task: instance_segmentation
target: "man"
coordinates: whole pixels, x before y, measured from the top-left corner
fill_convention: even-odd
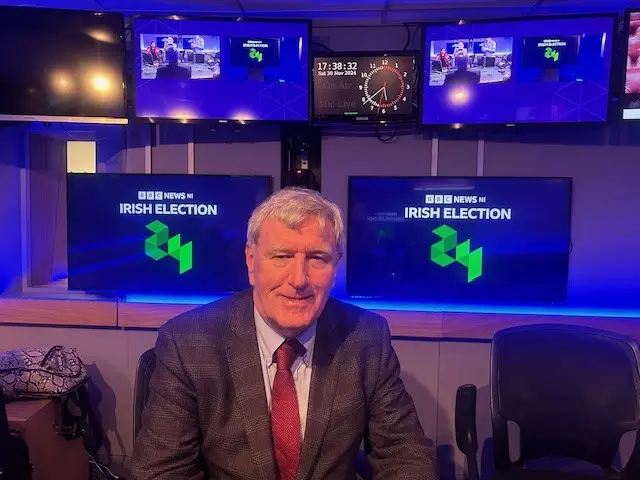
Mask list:
[[[195,35],[195,37],[190,41],[191,48],[194,52],[195,53],[201,53],[204,49],[204,38],[199,35]]]
[[[178,63],[179,57],[179,51],[175,48],[167,48],[165,51],[165,57],[167,64],[157,67],[156,79],[191,79],[191,65],[182,65]]]
[[[179,316],[161,327],[156,346],[157,363],[150,385],[150,397],[144,411],[143,424],[133,452],[132,471],[135,480],[176,480],[205,478],[205,470],[213,479],[272,480],[354,480],[354,458],[366,434],[374,478],[405,480],[436,478],[433,443],[425,437],[412,400],[401,382],[399,362],[392,346],[387,322],[379,316],[329,297],[343,245],[343,222],[338,207],[312,190],[290,188],[278,191],[256,208],[249,220],[245,260],[252,289]]]
[[[483,42],[481,45],[481,49],[485,56],[491,56],[495,54],[496,53],[497,45],[496,41],[489,37],[487,37]]]

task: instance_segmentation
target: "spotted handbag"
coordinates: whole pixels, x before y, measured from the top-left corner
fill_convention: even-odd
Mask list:
[[[57,345],[38,348],[29,348],[0,352],[0,386],[6,400],[60,397],[73,391],[86,384],[89,379],[87,369],[74,348]]]

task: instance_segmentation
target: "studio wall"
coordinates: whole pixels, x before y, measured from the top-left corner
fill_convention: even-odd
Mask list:
[[[1,147],[0,162],[0,236],[1,240],[0,255],[0,294],[10,294],[19,292],[21,287],[20,273],[21,269],[21,200],[20,196],[21,170],[24,164],[25,153],[24,145],[25,139],[23,126],[0,126],[0,143]]]

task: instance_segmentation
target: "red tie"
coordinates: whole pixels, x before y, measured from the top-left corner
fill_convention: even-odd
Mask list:
[[[274,356],[277,367],[272,390],[271,424],[273,443],[279,480],[294,480],[300,457],[301,441],[301,429],[296,389],[291,368],[296,358],[304,355],[305,349],[297,339],[286,339],[276,351]]]

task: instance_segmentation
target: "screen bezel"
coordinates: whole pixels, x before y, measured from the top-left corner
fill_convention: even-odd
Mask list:
[[[628,40],[630,29],[630,22],[631,14],[636,13],[640,13],[640,7],[637,8],[633,8],[625,9],[623,16],[623,26],[621,30],[623,41],[621,42],[623,51],[621,52],[620,67],[621,76],[620,80],[619,111],[618,119],[624,123],[629,123],[631,124],[640,122],[640,113],[637,118],[624,118],[625,108],[622,106],[626,96],[626,79],[627,75],[626,60],[628,52]],[[640,101],[640,94],[637,94],[639,98]],[[640,108],[636,109],[640,111]]]
[[[312,57],[312,21],[308,19],[282,19],[251,17],[252,18],[223,16],[173,15],[152,15],[143,14],[131,16],[132,45],[131,76],[131,100],[132,117],[137,121],[145,123],[186,123],[190,124],[207,123],[232,123],[243,124],[254,123],[288,125],[310,125],[312,118],[312,77],[309,67]],[[136,25],[137,20],[156,20],[222,22],[235,23],[239,22],[254,23],[295,23],[307,25],[308,32],[307,65],[308,78],[307,82],[308,102],[308,120],[241,120],[222,118],[181,119],[170,117],[147,117],[139,116],[137,110],[137,89],[138,83],[137,60],[139,41],[136,34]]]
[[[125,19],[123,13],[59,8],[7,5],[1,5],[0,12],[10,10],[21,11],[26,15],[43,11],[54,12],[61,15],[81,15],[110,16],[119,19],[118,23],[119,29],[118,34],[121,52],[123,60],[122,65],[121,79],[123,87],[123,94],[122,117],[108,117],[96,116],[86,117],[75,115],[22,114],[0,113],[0,122],[10,122],[14,121],[25,122],[50,122],[76,124],[80,123],[91,124],[118,125],[126,125],[129,123],[128,108],[128,91],[127,72],[128,66],[126,58]]]
[[[313,53],[311,57],[312,66],[310,74],[311,86],[311,93],[310,97],[312,110],[312,120],[314,125],[346,124],[351,125],[394,125],[418,123],[420,118],[421,92],[421,73],[422,65],[420,61],[420,54],[421,50],[405,50],[401,51],[351,51],[329,52]],[[396,56],[413,57],[414,67],[414,93],[413,112],[409,114],[398,115],[390,118],[384,115],[373,115],[364,120],[357,116],[333,115],[325,115],[317,116],[315,110],[315,69],[316,59],[325,58],[372,57],[392,57]]]
[[[351,294],[352,284],[350,269],[349,253],[352,249],[351,244],[351,237],[349,233],[351,225],[352,184],[354,180],[366,179],[415,180],[425,179],[440,180],[466,180],[470,181],[495,180],[508,180],[512,181],[525,180],[560,180],[568,184],[568,199],[569,215],[567,228],[569,232],[566,260],[567,273],[570,269],[570,260],[573,247],[571,235],[573,214],[573,177],[551,176],[547,177],[541,176],[532,177],[516,176],[443,176],[421,175],[397,176],[373,175],[354,175],[348,177],[348,186],[346,212],[345,279],[345,292],[347,298],[361,300],[385,300],[378,297],[373,297]],[[565,289],[562,303],[566,303],[569,289],[569,275],[568,275]],[[452,304],[452,301],[440,302],[433,300],[424,300],[420,302],[436,304]],[[472,302],[476,304],[508,304],[508,302],[485,301],[487,302]],[[388,300],[393,303],[414,302],[414,300]]]
[[[471,128],[478,129],[496,127],[509,127],[522,126],[533,127],[565,125],[609,125],[614,118],[614,110],[612,104],[615,97],[614,86],[614,74],[617,69],[615,64],[617,56],[616,50],[619,43],[618,13],[611,12],[603,13],[546,15],[523,17],[510,17],[489,19],[471,20],[467,21],[463,19],[458,21],[428,22],[422,23],[422,37],[421,42],[422,62],[425,66],[427,52],[426,45],[428,27],[454,26],[458,24],[512,23],[522,21],[561,20],[589,18],[611,18],[613,22],[612,33],[612,43],[609,74],[607,111],[605,116],[606,120],[590,122],[524,122],[456,123],[451,124],[439,123],[423,123],[422,113],[426,107],[425,101],[426,87],[422,89],[419,124],[423,126],[446,130],[450,129]],[[421,72],[422,77],[425,77],[424,65]],[[427,78],[423,78],[426,85]]]
[[[169,178],[199,177],[230,178],[260,178],[267,179],[268,183],[268,197],[274,193],[274,178],[272,175],[226,174],[188,174],[184,173],[172,174],[166,174],[128,173],[117,172],[111,173],[79,173],[67,172],[65,178],[65,182],[69,182],[69,178],[84,176],[117,177],[125,177],[160,176],[164,179]],[[69,287],[69,291],[100,295],[115,298],[123,298],[127,295],[141,293],[145,292],[122,292],[115,290],[102,289],[100,290],[71,290]],[[69,199],[69,189],[65,187],[65,196],[66,206],[65,213],[67,220],[69,217],[69,210],[72,208]],[[66,249],[67,271],[67,284],[69,284],[70,275],[68,267],[71,254],[68,243]],[[70,222],[66,221],[66,238],[69,239]],[[211,292],[215,295],[216,293],[225,294],[234,292]],[[148,294],[152,296],[157,294]],[[164,295],[160,293],[156,295]]]

